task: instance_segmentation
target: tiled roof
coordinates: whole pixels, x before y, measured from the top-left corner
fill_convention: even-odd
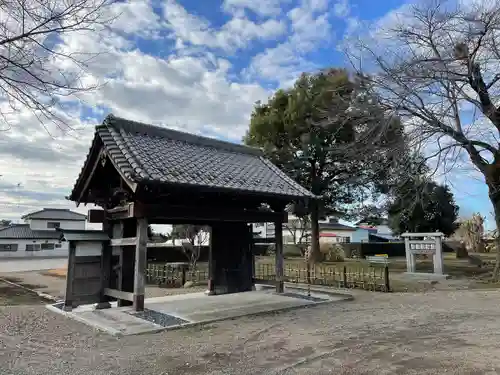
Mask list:
[[[32,230],[28,224],[15,224],[6,228],[0,229],[0,239],[60,239],[61,233],[56,231],[46,230]]]
[[[356,228],[338,223],[321,223],[320,221],[319,225],[319,229],[322,230],[339,230],[354,231],[357,229]]]
[[[291,179],[263,156],[262,152],[258,149],[163,128],[144,124],[109,115],[102,124],[96,127],[96,137],[100,137],[107,152],[126,178],[133,182],[140,183],[152,182],[209,188],[220,190],[231,190],[243,192],[250,192],[294,198],[314,197],[314,195]],[[76,200],[75,190],[79,184],[78,180],[70,199]],[[83,167],[82,173],[87,169]]]
[[[22,219],[31,219],[54,220],[80,221],[86,220],[86,215],[85,215],[71,211],[68,209],[63,209],[43,208],[42,210],[30,213],[23,216],[22,215]]]

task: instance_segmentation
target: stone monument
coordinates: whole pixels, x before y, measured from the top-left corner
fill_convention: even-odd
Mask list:
[[[436,232],[434,233],[407,233],[401,234],[405,241],[405,250],[406,254],[407,270],[406,274],[410,276],[416,276],[433,279],[446,279],[450,276],[443,274],[443,262],[442,241],[443,233]],[[434,273],[416,272],[416,255],[418,254],[432,255]]]

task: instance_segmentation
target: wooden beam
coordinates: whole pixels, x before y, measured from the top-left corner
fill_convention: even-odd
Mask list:
[[[107,288],[104,289],[104,294],[111,297],[121,300],[131,301],[131,303],[134,299],[134,294],[129,292],[120,291],[115,289]]]
[[[132,202],[125,204],[125,205],[106,210],[106,215],[108,219],[109,220],[113,221],[126,219],[135,217],[134,214],[134,203]]]
[[[110,240],[110,244],[112,247],[125,246],[136,246],[136,245],[138,241],[137,237],[131,237],[127,238],[114,238]]]
[[[139,218],[137,221],[137,229],[136,233],[137,237],[135,253],[134,282],[133,307],[135,311],[144,311],[145,287],[146,278],[147,256],[147,233],[148,221],[144,218]]]
[[[135,202],[133,209],[133,216],[140,218],[142,217],[147,218],[152,222],[163,221],[163,222],[183,220],[189,221],[190,220],[210,222],[226,221],[227,222],[245,222],[249,223],[258,222],[275,222],[286,223],[288,215],[282,211],[278,212],[254,210],[235,209],[220,207],[186,206],[173,205],[143,204],[139,202]]]
[[[101,209],[90,209],[89,211],[88,209],[87,221],[90,223],[104,223],[105,219],[105,211]]]

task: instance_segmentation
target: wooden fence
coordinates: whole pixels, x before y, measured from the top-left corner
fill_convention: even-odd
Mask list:
[[[342,288],[358,288],[371,291],[390,292],[389,272],[388,267],[376,265],[368,267],[364,266],[326,265],[321,265],[311,269],[310,276],[310,284],[315,285],[331,286]],[[206,265],[200,265],[197,270],[193,272],[184,268],[172,267],[167,264],[148,264],[147,275],[147,283],[167,287],[181,287],[186,281],[191,281],[197,284],[202,284],[208,282],[208,270]],[[308,284],[308,272],[305,266],[298,266],[286,265],[284,269],[284,277],[286,282]],[[263,283],[272,282],[276,281],[275,265],[271,263],[261,263],[255,265],[255,279],[257,283]]]
[[[164,287],[170,287],[175,288],[182,287],[186,282],[190,281],[196,284],[205,283],[208,281],[208,271],[207,267],[202,265],[194,271],[187,269],[187,267],[183,267],[173,266],[167,263],[162,264],[156,263],[149,263],[147,267],[146,278],[146,283],[152,285],[158,285]]]
[[[360,267],[337,265],[320,266],[311,268],[309,277],[311,285],[316,285],[331,286],[341,288],[358,288],[373,291],[390,292],[389,273],[388,266],[380,266]],[[284,269],[284,277],[286,282],[308,284],[308,273],[306,267],[287,266]],[[257,282],[275,281],[276,279],[274,264],[260,264],[256,266],[256,273],[255,277]]]

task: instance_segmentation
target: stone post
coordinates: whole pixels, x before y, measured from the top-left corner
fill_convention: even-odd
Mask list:
[[[440,234],[436,234],[435,238],[434,236],[435,242],[435,252],[433,257],[434,273],[442,275],[443,273],[443,263],[442,242],[442,237]]]
[[[416,262],[414,254],[411,251],[410,237],[409,236],[405,236],[404,238],[405,242],[405,249],[407,268],[407,272],[412,273],[416,272]]]

